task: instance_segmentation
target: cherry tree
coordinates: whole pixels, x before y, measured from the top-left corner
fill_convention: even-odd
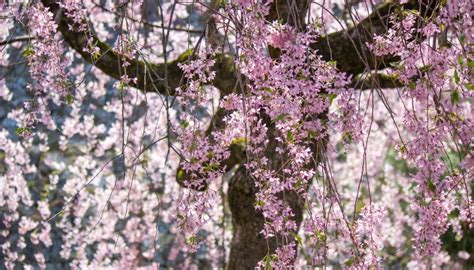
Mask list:
[[[0,146],[0,261],[6,269],[65,268],[226,268],[233,269],[342,267],[352,269],[378,269],[386,266],[426,269],[446,267],[460,269],[473,264],[473,172],[474,160],[473,77],[474,7],[469,0],[368,1],[244,0],[222,1],[154,1],[44,0],[0,2],[1,71],[0,86],[1,115]]]

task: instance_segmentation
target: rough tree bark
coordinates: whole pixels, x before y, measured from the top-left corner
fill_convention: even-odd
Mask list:
[[[438,10],[441,1],[429,0],[425,1],[410,1],[402,5],[392,2],[383,5],[365,19],[351,28],[321,37],[311,48],[318,50],[326,61],[336,61],[337,67],[342,71],[355,76],[376,69],[382,68],[396,59],[392,57],[376,58],[371,55],[366,45],[372,38],[373,34],[384,34],[389,27],[389,15],[402,9],[415,9],[425,17],[429,17]],[[73,23],[64,14],[54,0],[42,0],[42,3],[52,11],[58,23],[58,30],[62,33],[64,40],[86,60],[113,78],[118,79],[125,73],[139,80],[131,86],[146,92],[155,92],[166,95],[174,95],[176,87],[182,83],[182,73],[177,64],[191,58],[192,54],[186,53],[177,59],[166,63],[159,64],[131,59],[126,60],[132,64],[125,71],[119,63],[125,57],[112,50],[92,33],[93,42],[100,48],[100,57],[94,61],[83,49],[87,46],[87,38],[84,33],[71,32],[68,25]],[[261,233],[264,222],[262,214],[255,210],[255,195],[257,191],[253,179],[243,166],[240,166],[230,180],[228,198],[231,211],[234,230],[228,269],[253,269],[268,253],[272,253],[277,246],[277,238],[265,239]],[[276,0],[272,5],[268,20],[283,20],[299,29],[303,28],[309,0]],[[233,69],[233,61],[231,56],[218,54],[215,69],[217,73],[214,84],[221,92],[222,97],[235,90],[237,74]],[[287,205],[291,206],[295,214],[294,218],[299,227],[302,220],[304,204],[295,193],[280,194]],[[272,160],[274,169],[280,167],[284,158],[275,154],[275,141],[276,131],[270,121],[266,121],[269,128],[268,134],[270,141],[265,153]],[[354,84],[361,89],[373,88],[375,80],[378,88],[389,88],[397,86],[397,81],[383,76],[373,76],[366,82]],[[245,155],[239,147],[231,146],[232,157],[224,164],[228,167],[245,163]],[[322,149],[324,151],[325,141],[314,142],[315,161],[320,161]],[[219,110],[214,117],[210,128],[222,128],[222,118],[225,114]],[[278,58],[279,52],[270,50],[271,56]],[[324,114],[316,117],[326,117]],[[164,82],[165,77],[169,78]]]
[[[232,213],[233,235],[229,260],[227,265],[228,269],[252,269],[267,255],[273,254],[279,243],[280,247],[284,237],[280,235],[270,238],[265,238],[262,233],[265,221],[263,215],[255,209],[257,188],[254,180],[244,166],[240,165],[236,172],[231,178],[229,183],[228,198],[229,206]],[[265,156],[269,157],[269,164],[271,168],[276,170],[282,166],[286,161],[286,157],[281,155],[276,154],[275,150],[278,144],[274,138],[278,135],[278,131],[265,115],[263,119],[269,129],[267,133],[269,141],[267,148],[265,150]],[[295,192],[286,192],[279,195],[285,205],[290,206],[293,211],[294,215],[293,219],[299,227],[303,219],[304,200]],[[297,243],[294,238],[288,241]],[[315,155],[315,160],[320,158]]]

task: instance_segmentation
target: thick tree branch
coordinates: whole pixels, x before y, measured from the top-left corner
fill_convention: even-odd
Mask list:
[[[55,0],[42,0],[42,3],[59,19],[58,24],[58,29],[62,34],[65,41],[87,61],[101,70],[108,75],[118,80],[125,74],[130,78],[136,78],[136,83],[131,83],[132,86],[146,92],[158,92],[165,95],[175,95],[175,89],[182,83],[183,71],[179,68],[178,64],[186,61],[193,55],[189,53],[184,53],[177,59],[167,64],[168,79],[167,84],[164,83],[165,71],[165,64],[155,64],[128,58],[115,51],[107,44],[99,40],[93,32],[91,35],[92,43],[100,49],[99,57],[95,61],[89,53],[84,51],[88,44],[88,36],[82,32],[74,32],[69,29],[69,25],[73,25],[73,22],[64,14]],[[233,89],[233,60],[227,56],[218,55],[215,67],[216,73],[216,77],[213,85],[220,89],[224,95]],[[125,68],[122,65],[124,59],[131,64]],[[168,84],[168,89],[165,88]]]
[[[320,55],[327,61],[336,61],[338,69],[351,75],[357,75],[366,71],[384,68],[389,63],[397,60],[395,56],[376,57],[371,53],[366,44],[371,42],[374,35],[382,35],[390,28],[389,19],[395,12],[403,10],[416,10],[424,18],[431,17],[439,8],[441,0],[430,0],[414,1],[412,0],[405,4],[401,5],[394,1],[380,6],[370,15],[355,26],[347,30],[342,30],[320,38],[311,48],[318,50]],[[419,19],[418,24],[422,24]]]
[[[269,14],[266,17],[267,20],[272,21],[282,21],[283,23],[287,23],[301,31],[304,29],[305,23],[305,18],[309,8],[311,1],[307,0],[274,0],[271,5]]]

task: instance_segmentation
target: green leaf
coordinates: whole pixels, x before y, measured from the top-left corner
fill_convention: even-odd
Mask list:
[[[403,16],[407,16],[411,14],[418,16],[419,16],[419,12],[418,10],[410,9],[404,9],[406,10],[402,10],[402,14]]]
[[[287,138],[288,142],[293,143],[294,141],[294,134],[291,130],[287,132]]]
[[[271,259],[270,254],[268,254],[264,257],[265,265],[265,270],[270,270],[272,269],[271,264]]]
[[[411,81],[410,81],[408,85],[408,87],[412,90],[413,90],[417,87],[416,86],[415,82]]]
[[[179,56],[178,57],[178,62],[183,62],[187,60],[193,55],[194,51],[193,49],[188,49]]]
[[[184,170],[181,168],[179,168],[177,174],[177,179],[181,180],[182,179],[184,178]]]
[[[468,59],[467,63],[469,68],[474,68],[474,60]]]
[[[399,68],[400,66],[401,61],[397,61],[395,62],[390,62],[389,65],[394,68]]]
[[[255,202],[255,206],[262,207],[266,204],[262,201],[260,200],[258,200]]]
[[[47,201],[49,196],[49,191],[47,187],[47,185],[45,185],[45,189],[44,187],[43,191],[41,191],[40,196],[40,201]]]
[[[354,258],[352,257],[348,259],[344,262],[344,265],[348,267],[352,266],[354,262]]]
[[[21,135],[26,132],[30,132],[30,129],[25,127],[20,127],[16,129],[16,133],[17,135]]]
[[[360,199],[358,201],[357,199],[356,206],[356,213],[357,215],[361,213],[365,206],[365,204],[364,200]]]
[[[204,172],[208,172],[217,171],[215,170],[219,169],[219,164],[215,163],[210,163],[209,165],[205,166],[204,171]]]
[[[227,6],[227,1],[225,0],[219,0],[217,3],[217,7],[221,7],[221,8],[225,7],[226,4]]]
[[[332,94],[328,94],[328,96],[330,104],[332,104],[335,99],[337,96],[336,94],[330,93]]]
[[[430,179],[428,182],[428,186],[429,190],[433,192],[434,194],[436,191],[436,187],[432,181]]]
[[[322,28],[322,24],[316,20],[312,23],[312,26],[316,29]]]
[[[463,85],[469,90],[472,91],[474,91],[474,85],[470,83],[467,83]]]
[[[272,94],[274,92],[272,88],[265,87],[265,88],[262,89],[262,90]]]
[[[458,91],[454,90],[451,94],[451,103],[453,104],[455,104],[459,103],[460,97],[460,95]]]
[[[95,52],[92,54],[92,58],[93,62],[95,62],[101,57],[101,53],[99,52]]]
[[[298,76],[296,76],[298,80],[305,80],[306,78],[306,77],[301,70],[297,75]]]
[[[448,219],[453,219],[459,217],[460,213],[460,210],[457,208],[455,208],[455,209],[451,211],[448,215]]]
[[[459,83],[460,82],[460,78],[458,73],[456,69],[454,72],[454,79],[455,83]]]
[[[295,240],[297,241],[299,245],[302,245],[303,241],[300,235],[299,235],[295,233],[294,236]]]
[[[214,153],[211,151],[209,151],[206,156],[210,161],[214,156]]]
[[[187,128],[189,126],[189,122],[185,120],[183,120],[180,124],[182,128]]]
[[[284,113],[281,114],[276,117],[276,121],[283,121],[285,118],[286,114]]]
[[[323,242],[325,242],[327,238],[326,239],[326,234],[323,232],[318,230],[318,231],[315,232],[315,237],[316,235],[317,239]]]
[[[448,112],[447,114],[450,120],[453,121],[453,122],[459,120],[457,119],[461,119],[456,112]]]
[[[428,64],[428,65],[421,67],[420,70],[422,73],[425,73],[431,70],[432,66],[433,65]]]
[[[186,239],[186,244],[195,244],[197,241],[197,237],[195,236],[191,236]]]
[[[231,146],[232,144],[237,145],[245,146],[246,142],[246,138],[244,137],[236,137],[238,138],[234,138],[231,142]]]
[[[119,82],[118,89],[120,92],[123,92],[125,89],[127,85],[128,84],[126,84],[123,82]]]
[[[342,139],[344,142],[349,144],[352,143],[352,135],[349,133],[343,133],[342,138]]]
[[[73,84],[70,80],[66,79],[63,79],[59,80],[59,83],[63,88],[68,89],[72,87],[73,85]]]
[[[74,98],[71,94],[67,94],[69,95],[66,95],[65,99],[67,104],[71,104],[74,100]]]
[[[95,192],[95,191],[94,187],[89,186],[88,185],[85,189],[86,192],[92,194],[96,193]]]
[[[33,48],[31,44],[29,44],[29,46],[28,44],[24,50],[23,50],[21,54],[23,55],[21,56],[28,57],[34,54],[34,52]]]

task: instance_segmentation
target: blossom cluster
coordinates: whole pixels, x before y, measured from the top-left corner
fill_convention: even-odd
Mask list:
[[[384,36],[374,36],[374,44],[368,44],[376,55],[392,55],[400,58],[400,62],[389,72],[405,86],[401,98],[404,105],[404,125],[409,134],[401,138],[398,147],[399,154],[413,164],[417,170],[412,179],[418,192],[410,199],[419,218],[414,225],[416,250],[420,257],[440,253],[441,245],[440,236],[449,228],[448,214],[453,211],[457,211],[472,203],[466,183],[473,177],[472,156],[472,130],[474,130],[472,114],[472,74],[467,66],[472,65],[472,46],[466,45],[472,42],[473,28],[471,14],[473,6],[469,1],[449,1],[441,10],[441,16],[420,25],[415,22],[423,20],[417,12],[409,12],[391,18],[393,26]],[[461,166],[455,164],[447,153],[453,149],[460,156]],[[454,190],[463,194],[461,199],[454,203],[450,193]],[[421,37],[427,40],[421,43],[414,37]],[[469,217],[463,221],[470,223]]]

